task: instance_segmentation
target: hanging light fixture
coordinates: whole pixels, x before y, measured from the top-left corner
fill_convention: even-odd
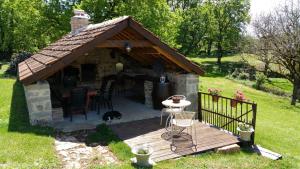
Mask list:
[[[127,41],[125,44],[125,49],[128,54],[132,49],[129,43]]]

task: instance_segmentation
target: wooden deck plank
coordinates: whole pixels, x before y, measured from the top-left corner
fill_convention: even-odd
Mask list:
[[[237,143],[239,142],[237,138],[230,134],[225,132],[209,126],[203,123],[198,122],[196,123],[197,141],[197,150],[189,148],[178,148],[175,152],[170,149],[171,140],[166,140],[166,131],[163,127],[159,125],[159,118],[152,118],[154,119],[149,119],[131,122],[112,125],[110,126],[113,131],[127,144],[131,147],[137,146],[139,145],[148,144],[152,146],[154,150],[154,152],[151,157],[155,161],[157,162],[169,159],[176,158],[187,155],[192,154],[198,153],[217,148]]]

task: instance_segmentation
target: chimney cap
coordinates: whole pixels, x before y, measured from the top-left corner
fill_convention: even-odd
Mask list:
[[[73,17],[79,18],[90,19],[90,17],[84,10],[78,9],[74,9],[74,16]]]

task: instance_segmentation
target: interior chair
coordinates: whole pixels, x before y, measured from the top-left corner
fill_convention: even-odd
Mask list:
[[[169,124],[170,124],[169,122],[171,119],[172,114],[178,112],[182,112],[183,110],[183,108],[181,107],[175,107],[169,108],[171,107],[165,107],[167,108],[163,108],[161,111],[161,118],[160,125],[162,125],[162,119],[164,114],[168,114],[168,117],[166,121],[165,127],[168,128]],[[183,95],[172,95],[174,96],[170,96],[167,100],[172,100],[172,97],[176,96],[181,98],[181,100],[186,100],[186,97]]]
[[[73,118],[73,114],[76,114],[81,113],[85,115],[85,119],[87,120],[88,103],[87,100],[87,89],[82,87],[80,88],[75,88],[71,89],[69,107],[70,115],[70,119],[72,122]]]
[[[196,112],[186,111],[179,113],[175,113],[173,118],[171,122],[171,131],[172,135],[171,149],[173,152],[179,146],[182,148],[190,148],[194,147],[197,151],[197,134],[195,126],[195,120]],[[177,139],[180,141],[176,142],[176,140]],[[186,146],[181,145],[179,144],[183,144]]]
[[[114,91],[115,81],[113,80],[108,80],[105,85],[107,87],[103,88],[103,89],[102,93],[101,90],[96,97],[97,105],[97,113],[100,114],[100,107],[103,106],[104,108],[108,107],[106,108],[113,110],[112,100],[112,96]]]

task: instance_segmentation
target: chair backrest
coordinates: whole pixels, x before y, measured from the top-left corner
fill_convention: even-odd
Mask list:
[[[112,95],[114,91],[115,82],[116,81],[112,80],[111,79],[110,84],[108,88],[108,99],[111,100],[112,99]]]
[[[107,92],[108,87],[109,88],[108,84],[109,86],[109,81],[114,80],[116,79],[116,75],[109,75],[104,77],[103,76],[102,81],[100,89],[100,92]]]
[[[83,87],[78,87],[80,88],[75,88],[71,89],[70,101],[71,107],[84,107],[86,106],[87,96],[87,89]]]
[[[186,96],[182,95],[175,95],[168,97],[167,101],[168,100],[172,100],[172,97],[180,97],[181,99],[179,100],[186,100]]]
[[[192,125],[193,120],[195,120],[195,118],[196,112],[186,111],[181,112],[180,113],[178,112],[174,113],[174,119],[178,122],[183,121],[184,119],[184,123],[187,124]]]

